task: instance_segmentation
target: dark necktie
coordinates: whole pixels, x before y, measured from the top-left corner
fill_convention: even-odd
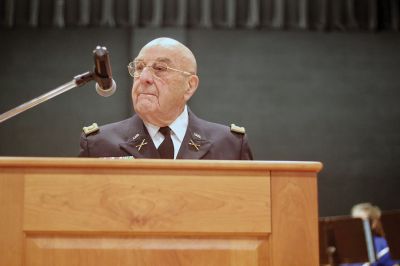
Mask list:
[[[171,129],[168,127],[162,127],[158,130],[164,135],[165,139],[164,140],[158,148],[158,151],[160,155],[160,158],[165,159],[174,159],[174,148],[173,143],[171,137]]]

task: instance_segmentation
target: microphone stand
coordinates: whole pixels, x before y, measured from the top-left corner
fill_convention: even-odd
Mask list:
[[[0,123],[1,123],[14,116],[23,112],[52,98],[72,89],[72,88],[79,87],[94,79],[96,74],[92,72],[88,72],[75,76],[72,81],[66,83],[44,94],[12,109],[0,115]]]

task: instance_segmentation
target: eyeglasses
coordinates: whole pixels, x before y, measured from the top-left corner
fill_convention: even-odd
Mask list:
[[[141,60],[136,60],[134,61],[129,63],[127,67],[128,67],[128,71],[130,75],[134,78],[139,78],[146,67],[149,67],[150,70],[153,74],[154,75],[159,78],[165,77],[168,71],[170,70],[175,71],[181,73],[185,75],[193,75],[193,73],[173,68],[168,66],[165,62],[157,61],[154,62],[150,65],[145,64],[145,62]]]

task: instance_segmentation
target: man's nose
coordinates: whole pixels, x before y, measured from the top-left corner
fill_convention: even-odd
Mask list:
[[[146,83],[148,84],[152,84],[154,81],[154,77],[150,67],[145,67],[142,71],[140,77],[140,82]]]

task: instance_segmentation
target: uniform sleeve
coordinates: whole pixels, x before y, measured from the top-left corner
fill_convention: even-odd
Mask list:
[[[380,266],[392,266],[396,264],[397,263],[393,260],[392,259],[390,254],[388,245],[385,238],[381,237],[376,237],[375,235],[374,240],[374,242],[376,251],[377,259],[377,265]]]

